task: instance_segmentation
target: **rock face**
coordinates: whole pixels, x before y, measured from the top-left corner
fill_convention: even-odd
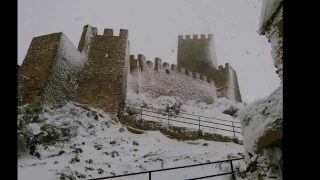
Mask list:
[[[283,133],[282,129],[283,125],[283,105],[282,84],[281,86],[266,98],[257,101],[244,108],[239,114],[242,126],[244,149],[245,147],[246,153],[247,171],[250,172],[251,179],[266,179],[271,178],[282,180],[282,139]],[[282,6],[283,0],[264,0],[262,6],[260,21],[260,25],[258,33],[267,37],[272,46],[272,50],[271,52],[274,63],[277,68],[277,72],[282,81],[283,74],[282,71],[283,58],[282,53],[283,55],[283,41],[282,26],[283,28],[282,14],[283,10]]]
[[[267,179],[267,173],[270,171],[279,173],[280,163],[280,158],[282,157],[281,150],[282,138],[283,134],[282,130],[283,120],[283,112],[282,85],[267,97],[250,104],[239,112],[239,118],[241,122],[243,137],[243,142],[246,153],[246,160],[248,169],[255,177],[260,176]],[[275,152],[280,152],[280,154],[272,154]],[[277,156],[276,160],[273,159]],[[281,176],[277,177],[281,179]],[[263,161],[260,159],[265,159]]]

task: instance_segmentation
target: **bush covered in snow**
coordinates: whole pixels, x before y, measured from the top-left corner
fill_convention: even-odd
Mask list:
[[[231,116],[235,116],[239,109],[234,106],[230,106],[229,108],[222,112],[225,114],[227,114]]]

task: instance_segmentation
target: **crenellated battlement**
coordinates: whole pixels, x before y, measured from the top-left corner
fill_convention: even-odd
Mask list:
[[[163,62],[163,61],[160,57],[155,58],[153,62],[149,60],[145,61],[145,56],[141,54],[137,58],[133,55],[130,56],[130,64],[131,62],[130,71],[130,79],[129,85],[134,92],[138,93],[146,93],[150,95],[155,98],[161,96],[176,96],[186,100],[192,100],[203,101],[208,103],[212,103],[216,97],[216,90],[215,83],[206,75],[191,71],[175,64],[171,64],[167,62]]]
[[[154,62],[154,66],[153,67],[153,62],[149,60],[147,62],[145,56],[141,54],[138,54],[138,58],[135,58],[135,55],[130,55],[130,72],[134,72],[135,71],[140,67],[141,71],[144,71],[144,67],[145,69],[146,67],[155,71],[164,72],[172,71],[176,73],[182,74],[186,76],[191,77],[194,79],[196,79],[207,82],[207,83],[211,83],[211,82],[210,78],[202,74],[195,72],[193,72],[187,69],[180,67],[179,67],[175,64],[171,64],[171,65],[167,62],[163,62],[162,64],[162,59],[158,58],[160,57],[155,58]]]
[[[138,54],[138,58],[136,60],[134,55],[130,55],[130,71],[132,72],[139,67],[140,67],[142,71],[145,65],[146,63],[147,65],[146,58],[144,55],[140,54]],[[152,65],[153,67],[153,64]]]
[[[207,38],[206,35],[207,34],[200,34],[200,39],[198,34],[193,34],[192,36],[190,35],[185,35],[185,38],[184,35],[180,35],[178,36],[178,40],[209,40],[213,39],[213,34],[208,34]]]
[[[105,28],[103,34],[103,36],[107,36],[110,37],[110,36],[114,37],[127,38],[128,36],[128,30],[124,29],[120,29],[119,34],[119,36],[114,36],[114,34],[113,29]]]
[[[177,65],[164,62],[158,57],[151,61],[147,61],[145,56],[141,54],[135,56],[130,54],[130,47],[128,30],[120,28],[118,37],[114,35],[114,29],[109,28],[105,28],[102,34],[98,36],[98,29],[87,24],[83,29],[77,49],[63,33],[55,33],[34,38],[31,43],[24,61],[19,70],[19,86],[24,92],[23,103],[29,103],[62,105],[71,100],[79,103],[101,108],[109,112],[115,113],[121,108],[126,98],[127,86],[134,88],[138,88],[136,93],[145,92],[155,95],[181,96],[185,99],[196,100],[208,102],[212,102],[216,96],[216,88],[220,89],[231,84],[236,96],[239,97],[237,101],[241,102],[241,98],[235,70],[227,63],[223,66],[213,66],[212,62],[217,61],[209,53],[204,51],[209,48],[213,38],[212,34],[188,35],[178,37],[178,52]],[[229,97],[226,94],[227,90],[220,90],[218,97]],[[133,78],[128,83],[127,78]],[[29,77],[26,81],[25,76]],[[229,83],[231,78],[233,82]]]
[[[81,42],[90,37],[98,36],[113,37],[124,38],[128,38],[128,30],[126,29],[120,29],[119,32],[119,36],[115,36],[114,33],[113,29],[107,28],[104,29],[103,35],[98,35],[98,29],[96,27],[92,27],[88,25],[85,25],[83,29],[83,30],[79,45],[82,44]]]
[[[231,66],[230,67],[229,63],[226,63],[224,66],[222,65],[219,66],[218,70],[214,70],[217,72],[222,72],[229,71]]]

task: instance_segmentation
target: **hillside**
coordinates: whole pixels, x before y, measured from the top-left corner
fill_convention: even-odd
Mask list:
[[[39,114],[37,110],[29,106],[25,106],[19,107],[18,124],[19,143],[18,178],[22,180],[86,179],[131,173],[149,170],[165,168],[216,161],[229,158],[242,157],[244,152],[243,146],[233,143],[218,142],[201,140],[189,141],[179,141],[171,139],[157,131],[145,131],[140,134],[136,134],[129,132],[125,126],[121,125],[117,118],[111,116],[101,110],[85,106],[75,103],[69,103],[65,106],[55,110],[45,110]],[[222,164],[221,169],[215,165],[210,165],[203,167],[196,167],[173,171],[160,172],[153,175],[153,179],[182,179],[210,175],[217,173],[226,172],[230,170],[230,164]],[[244,171],[245,165],[243,161],[234,162],[235,169],[239,168]],[[195,107],[185,111],[199,111],[204,108]],[[140,179],[147,178],[147,176],[140,175],[129,179]],[[209,111],[213,113],[219,114],[220,110],[216,108],[216,111]],[[220,179],[228,179],[229,177],[221,175]],[[152,102],[159,105],[158,101]],[[30,150],[33,156],[29,154]],[[191,107],[186,105],[183,107]],[[27,145],[29,149],[25,149]]]

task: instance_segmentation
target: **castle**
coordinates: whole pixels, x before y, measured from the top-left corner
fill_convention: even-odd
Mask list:
[[[103,35],[98,35],[97,28],[85,25],[77,49],[62,32],[50,34],[33,38],[21,67],[18,66],[18,98],[19,104],[27,103],[52,107],[62,106],[69,101],[73,101],[101,108],[110,113],[118,113],[125,103],[128,89],[132,89],[136,93],[149,93],[155,97],[162,95],[178,96],[186,100],[197,100],[212,103],[216,97],[225,97],[240,102],[242,101],[235,70],[228,63],[224,66],[218,66],[216,57],[210,54],[209,49],[210,44],[213,40],[213,35],[209,33],[208,37],[194,35],[192,39],[187,35],[185,39],[178,35],[178,46],[177,65],[164,62],[159,58],[155,59],[154,63],[141,54],[136,58],[130,54],[130,46],[128,30],[120,29],[119,36],[113,36],[113,29],[104,29]]]

